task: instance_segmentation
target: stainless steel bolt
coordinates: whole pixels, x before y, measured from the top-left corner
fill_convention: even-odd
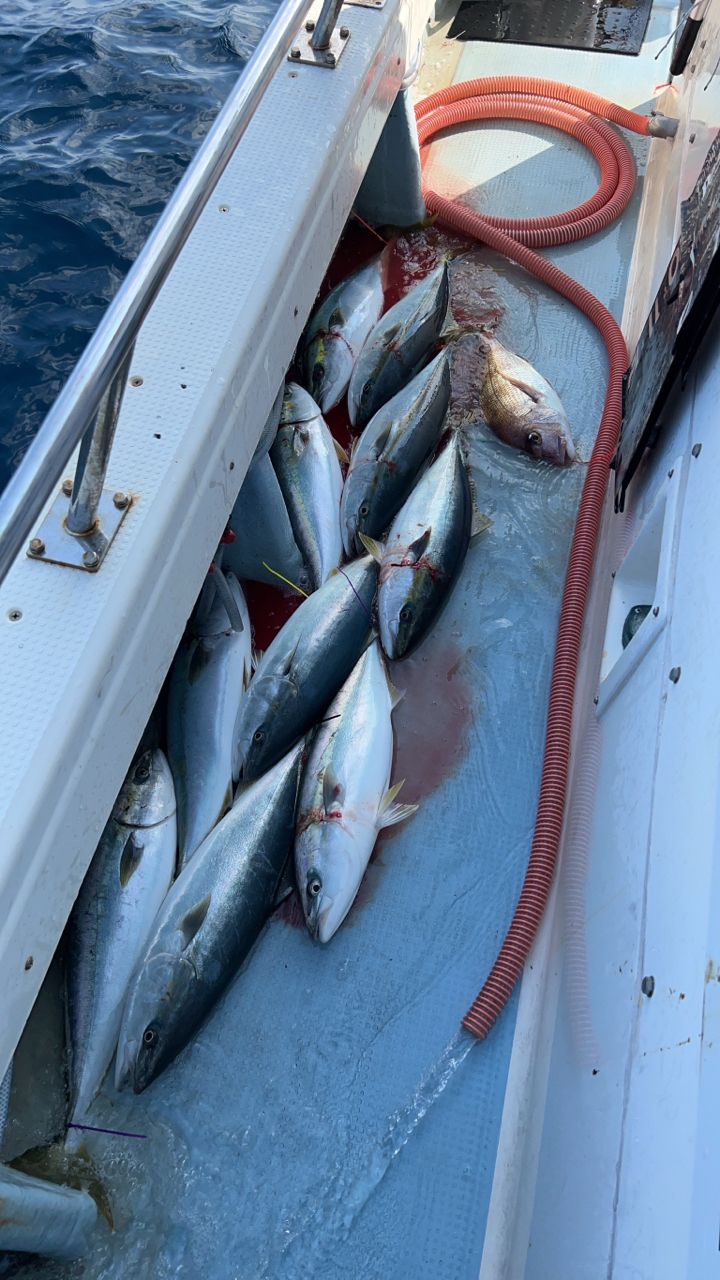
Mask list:
[[[305,24],[305,30],[309,33],[315,30],[315,24],[314,20],[308,19]]]
[[[73,482],[71,478],[65,478],[62,483],[62,491],[64,495],[69,496],[72,494]]]
[[[31,555],[41,557],[45,552],[45,542],[40,538],[35,537],[29,542],[29,550]]]
[[[91,549],[87,549],[83,555],[83,565],[89,569],[95,568],[99,562],[99,557],[97,552]]]
[[[290,51],[290,57],[295,60],[299,60],[301,55],[299,47],[292,47]]]
[[[334,53],[328,51],[325,56],[326,65],[332,68],[336,66],[336,58]]]
[[[346,26],[342,26],[339,31],[339,34],[342,39],[347,39],[350,34],[349,28]]]
[[[128,495],[120,491],[113,494],[113,502],[115,507],[120,510],[123,510],[127,508],[130,500]]]

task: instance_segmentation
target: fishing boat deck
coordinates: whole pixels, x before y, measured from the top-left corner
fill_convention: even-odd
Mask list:
[[[421,804],[415,818],[383,835],[356,906],[328,948],[314,945],[291,901],[275,914],[242,972],[191,1046],[142,1097],[115,1094],[108,1083],[88,1118],[93,1125],[142,1137],[88,1134],[85,1141],[107,1190],[116,1232],[99,1232],[96,1250],[77,1270],[85,1277],[208,1275],[214,1279],[410,1277],[470,1280],[479,1273],[516,1014],[517,996],[481,1047],[459,1034],[459,1021],[490,968],[511,917],[527,862],[539,782],[548,690],[560,596],[583,468],[553,469],[509,450],[473,419],[473,339],[470,333],[456,349],[453,411],[464,423],[480,507],[493,523],[468,554],[463,574],[440,621],[418,653],[394,669],[393,680],[406,694],[396,713],[396,779],[406,778],[402,799]],[[588,457],[604,398],[606,360],[598,334],[580,314],[507,262],[479,248],[451,263],[453,313],[460,323],[491,312],[500,338],[544,373],[561,394],[582,459]],[[595,186],[594,164],[579,145],[544,128],[499,124],[455,132],[434,147],[429,176],[438,189],[511,216],[552,212],[579,203]],[[441,24],[429,45],[417,95],[434,90],[449,68],[455,81],[483,75],[529,73],[588,87],[634,109],[648,110],[654,85],[665,78],[669,52],[654,60],[673,23],[674,7],[656,3],[640,57],[472,42],[448,59]],[[621,318],[649,143],[630,137],[640,176],[634,199],[621,221],[596,238],[549,253]],[[410,260],[424,248],[422,234],[405,236],[401,250]]]

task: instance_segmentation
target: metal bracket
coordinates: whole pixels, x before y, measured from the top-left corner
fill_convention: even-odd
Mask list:
[[[295,39],[288,55],[288,60],[295,63],[316,65],[330,69],[334,69],[350,39],[350,29],[343,25],[337,30],[333,31],[330,37],[329,46],[325,49],[312,48],[311,37],[315,27],[314,21],[308,20]],[[384,4],[384,0],[379,1]]]
[[[363,7],[367,7],[375,9],[383,9],[387,0],[344,0],[344,4],[354,6]]]
[[[132,503],[130,495],[105,489],[101,491],[95,527],[85,535],[72,535],[67,528],[68,496],[73,483],[66,481],[37,532],[28,545],[27,554],[30,558],[93,573],[99,569]]]

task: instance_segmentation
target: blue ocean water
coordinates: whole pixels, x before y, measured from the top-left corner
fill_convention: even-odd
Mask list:
[[[226,96],[274,13],[278,0],[243,0],[242,6],[215,0],[5,0],[0,6],[0,489],[15,468]]]

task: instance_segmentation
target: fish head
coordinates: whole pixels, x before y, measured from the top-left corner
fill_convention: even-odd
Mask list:
[[[118,1045],[115,1076],[116,1089],[131,1086],[135,1093],[140,1093],[167,1067],[187,1041],[188,1010],[192,999],[192,987],[199,987],[196,969],[191,960],[181,954],[159,953],[149,958],[138,974],[126,1007]]]
[[[539,414],[535,419],[528,422],[525,428],[525,449],[534,458],[544,460],[558,466],[565,466],[575,461],[576,451],[567,424],[558,419]]]
[[[382,648],[390,659],[399,659],[407,653],[414,643],[414,636],[418,623],[417,581],[419,570],[409,566],[390,565],[381,571],[381,589],[378,596],[378,621]]]
[[[305,362],[307,384],[311,395],[324,414],[338,404],[348,386],[353,366],[353,355],[347,344],[340,335],[331,331],[318,334],[307,347]]]
[[[171,816],[176,807],[174,788],[169,766],[163,752],[158,747],[144,752],[133,762],[113,809],[113,817],[125,826],[144,827],[153,826]]]
[[[343,545],[347,556],[352,557],[365,552],[359,536],[361,532],[371,537],[378,537],[383,531],[376,514],[378,470],[377,465],[371,461],[363,461],[352,467],[348,473],[342,493],[340,510]]]
[[[323,944],[329,942],[344,920],[357,894],[360,878],[353,867],[352,850],[337,847],[347,842],[347,836],[339,821],[330,816],[318,822],[308,832],[307,847],[301,857],[302,869],[297,877],[299,890],[308,931],[315,940]]]
[[[288,680],[288,675],[280,671],[268,671],[266,675],[259,671],[252,680],[241,713],[236,741],[237,757],[241,765],[242,776],[245,781],[253,780],[261,776],[275,761],[275,736],[273,728]]]

